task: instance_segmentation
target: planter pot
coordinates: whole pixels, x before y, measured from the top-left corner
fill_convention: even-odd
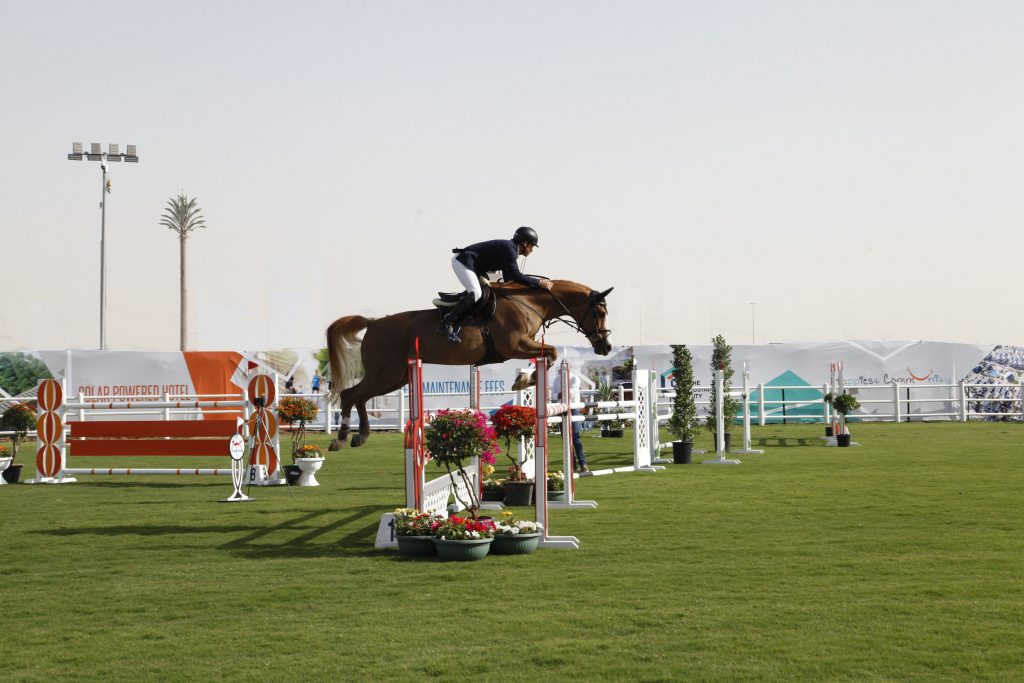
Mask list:
[[[504,500],[505,504],[511,506],[530,506],[532,499],[534,487],[534,482],[505,482]]]
[[[549,502],[562,502],[566,500],[566,490],[557,491],[547,490],[547,498]]]
[[[297,465],[284,465],[283,470],[288,485],[297,485],[302,472],[301,468]]]
[[[731,433],[727,432],[724,435],[724,444],[725,452],[731,452]],[[717,450],[717,434],[712,433],[712,450],[715,451]]]
[[[316,472],[323,466],[324,458],[296,458],[295,463],[301,470],[301,474],[297,482],[296,486],[320,486],[315,477]]]
[[[849,447],[851,443],[851,434],[840,434],[836,436],[837,446],[842,447]]]
[[[676,464],[690,464],[692,460],[693,441],[672,441],[673,461]]]
[[[433,536],[403,536],[399,535],[396,538],[398,544],[399,554],[406,556],[437,556],[437,551]]]
[[[522,534],[496,534],[491,545],[491,553],[508,555],[515,554],[528,554],[537,549],[542,534],[538,532],[536,533]]]
[[[4,457],[0,459],[0,481],[0,485],[3,485],[7,483],[7,471],[9,467],[13,461],[13,457]]]
[[[9,468],[2,473],[2,480],[7,482],[9,484],[13,484],[18,483],[24,465],[19,463],[10,465]]]
[[[505,494],[504,490],[500,488],[498,489],[488,489],[484,488],[482,494],[482,501],[495,501],[499,502],[504,500]]]
[[[474,561],[484,558],[489,552],[493,539],[491,538],[472,540],[451,540],[435,538],[434,541],[438,555],[441,559],[459,561]]]
[[[830,426],[825,427],[825,435],[826,437],[830,437],[834,436],[834,430],[833,426],[829,425]]]
[[[600,433],[602,438],[623,438],[624,430],[620,429],[608,429],[606,430],[602,430]]]

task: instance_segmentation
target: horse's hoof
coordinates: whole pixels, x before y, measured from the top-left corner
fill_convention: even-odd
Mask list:
[[[328,451],[336,451],[340,450],[342,443],[337,440],[339,439],[332,439],[328,447]]]
[[[362,445],[366,441],[361,435],[357,434],[352,437],[350,444],[353,447],[358,447]]]
[[[532,372],[528,372],[522,371],[516,378],[512,386],[512,391],[520,391],[535,384],[534,376]]]

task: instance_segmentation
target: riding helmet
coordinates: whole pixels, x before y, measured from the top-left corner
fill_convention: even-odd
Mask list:
[[[527,243],[531,244],[535,247],[539,247],[538,240],[538,236],[535,230],[529,227],[519,227],[515,232],[512,241],[519,243]]]

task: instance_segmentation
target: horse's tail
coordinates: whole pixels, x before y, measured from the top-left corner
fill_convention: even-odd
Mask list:
[[[363,316],[355,315],[340,318],[331,324],[327,330],[327,344],[331,374],[331,388],[329,394],[329,401],[335,401],[342,390],[347,387],[356,374],[356,351],[361,344],[356,335],[367,327],[372,320]]]

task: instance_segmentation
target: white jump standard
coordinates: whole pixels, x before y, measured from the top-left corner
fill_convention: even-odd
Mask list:
[[[724,439],[726,430],[724,410],[724,370],[718,369],[715,374],[717,404],[714,411],[716,418],[716,448],[717,458],[703,461],[703,464],[737,465],[742,462],[737,459],[727,459]],[[729,392],[730,397],[743,399],[743,448],[733,453],[758,454],[764,454],[763,450],[751,449],[750,437],[749,384],[749,373],[745,369],[743,374],[744,382],[743,389],[739,391],[733,390]],[[729,420],[733,420],[733,416],[729,416]]]

